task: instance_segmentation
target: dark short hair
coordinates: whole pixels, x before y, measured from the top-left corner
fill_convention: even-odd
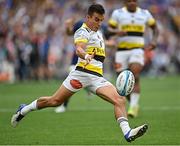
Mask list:
[[[127,0],[124,0],[124,3],[127,3]],[[135,1],[138,2],[138,0]]]
[[[95,12],[102,15],[105,14],[105,10],[103,6],[100,4],[94,3],[96,4],[92,4],[88,9],[88,15],[93,15],[94,12],[95,14]]]

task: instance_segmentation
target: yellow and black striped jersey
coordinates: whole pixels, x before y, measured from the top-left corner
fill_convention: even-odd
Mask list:
[[[146,27],[147,26],[151,26],[155,24],[156,23],[155,20],[149,11],[145,9],[137,8],[136,12],[132,13],[128,11],[126,7],[122,7],[124,8],[114,10],[110,19],[108,23],[112,26],[119,29],[120,30],[125,31],[127,32],[127,36],[124,36],[118,37],[118,48],[121,49],[127,49],[140,48],[144,47],[144,37],[143,37]]]
[[[87,26],[84,22],[83,25],[75,32],[74,37],[74,43],[82,42],[86,43],[86,47],[85,51],[86,53],[91,55],[92,54],[95,52],[95,55],[91,62],[87,65],[86,66],[86,62],[83,58],[82,60],[79,56],[78,61],[76,67],[76,69],[82,71],[93,74],[100,76],[104,75],[103,74],[103,62],[105,58],[105,45],[103,37],[102,32],[98,30],[97,32],[93,31],[89,28]]]

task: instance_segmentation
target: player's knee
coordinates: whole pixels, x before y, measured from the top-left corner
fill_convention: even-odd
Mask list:
[[[125,106],[126,102],[125,97],[119,96],[116,98],[115,99],[114,104],[117,106]]]

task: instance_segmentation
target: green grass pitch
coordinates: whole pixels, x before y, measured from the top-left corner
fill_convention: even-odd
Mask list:
[[[124,139],[121,131],[114,117],[112,105],[95,96],[89,99],[85,91],[83,90],[74,95],[71,100],[69,106],[68,111],[64,113],[58,114],[54,112],[54,108],[44,109],[43,110],[30,113],[26,118],[22,120],[18,127],[14,128],[11,127],[10,122],[11,117],[21,103],[29,103],[39,97],[45,95],[51,95],[58,88],[61,83],[60,81],[40,82],[28,82],[12,84],[0,84],[0,145],[180,145],[180,76],[170,76],[159,79],[157,78],[142,78],[141,81],[142,92],[140,104],[140,114],[138,118],[129,120],[131,127],[137,126],[146,122],[149,126],[148,132],[144,136],[129,144]]]

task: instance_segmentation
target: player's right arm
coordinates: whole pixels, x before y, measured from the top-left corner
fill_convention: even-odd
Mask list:
[[[86,60],[86,64],[89,64],[90,62],[93,58],[95,54],[91,54],[91,55],[87,53],[86,54],[86,50],[85,52],[88,41],[89,37],[89,33],[85,30],[81,28],[75,32],[74,39],[76,51],[76,55],[82,59]]]
[[[90,62],[93,58],[95,54],[90,55],[85,52],[86,44],[84,43],[79,43],[81,42],[78,43],[74,46],[76,46],[76,55],[81,58],[85,60],[86,60],[86,64],[89,64]]]
[[[108,29],[109,35],[114,35],[123,36],[127,35],[127,32],[119,30],[118,25],[119,27],[118,16],[119,15],[117,10],[114,10],[111,17],[108,22]]]

